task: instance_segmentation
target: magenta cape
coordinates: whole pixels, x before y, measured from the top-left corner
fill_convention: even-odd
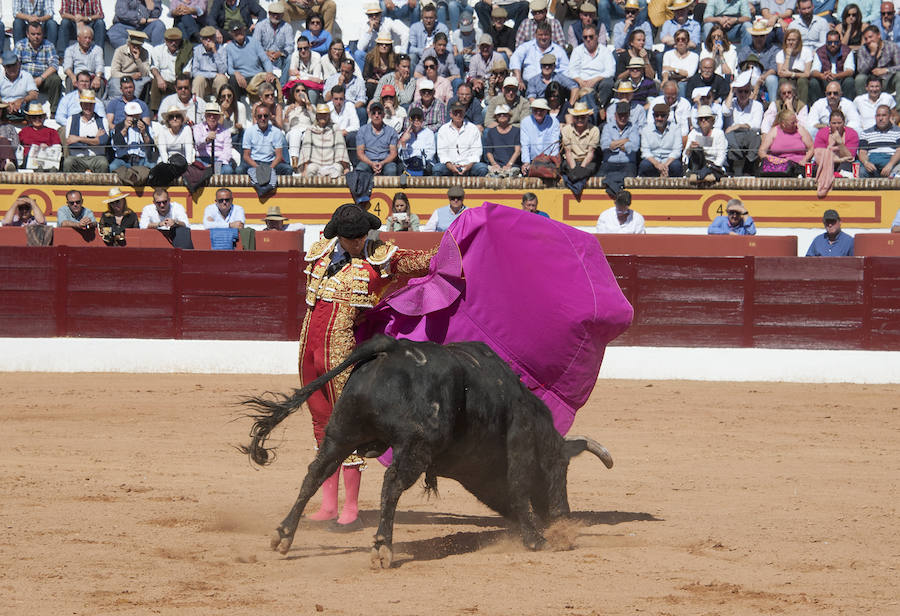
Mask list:
[[[634,311],[622,293],[596,238],[585,232],[532,213],[486,202],[483,206],[465,210],[447,230],[427,276],[411,280],[408,285],[384,298],[366,317],[357,334],[361,340],[381,331],[396,338],[443,343],[476,340],[485,342],[505,360],[528,387],[550,407],[558,431],[565,435],[573,423],[576,411],[585,404],[597,380],[606,345],[630,325]]]

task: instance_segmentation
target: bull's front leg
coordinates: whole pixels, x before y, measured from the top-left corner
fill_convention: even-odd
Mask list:
[[[352,448],[339,449],[326,437],[316,456],[309,466],[296,501],[288,514],[277,529],[270,543],[271,548],[283,554],[287,553],[291,545],[304,509],[307,503],[320,488],[326,479],[335,473],[344,459],[352,452]]]
[[[536,516],[531,506],[531,492],[535,481],[542,483],[539,478],[534,476],[533,470],[541,466],[532,459],[536,450],[533,441],[534,437],[529,430],[513,423],[509,428],[507,436],[507,477],[509,488],[510,509],[519,524],[524,545],[531,550],[538,550],[544,547],[546,540],[538,529]]]
[[[371,556],[371,564],[373,568],[390,568],[393,561],[393,551],[392,547],[394,519],[398,502],[402,493],[410,487],[427,468],[426,458],[421,452],[414,454],[407,448],[393,448],[393,461],[385,472],[382,486],[380,519]]]

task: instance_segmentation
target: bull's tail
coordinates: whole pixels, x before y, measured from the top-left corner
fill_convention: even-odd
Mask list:
[[[296,389],[290,394],[268,392],[260,396],[255,396],[243,401],[242,404],[256,411],[247,415],[255,421],[250,431],[251,441],[249,445],[239,447],[241,452],[248,455],[253,462],[260,465],[265,465],[271,462],[270,452],[272,448],[266,448],[265,443],[272,430],[291,414],[302,406],[312,394],[328,383],[333,378],[351,366],[373,359],[378,355],[391,349],[398,341],[387,336],[379,335],[360,345],[340,364],[301,389]]]

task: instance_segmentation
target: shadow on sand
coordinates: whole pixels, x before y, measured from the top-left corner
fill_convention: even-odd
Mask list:
[[[437,537],[394,543],[395,562],[393,566],[398,567],[408,562],[438,560],[451,556],[473,553],[505,540],[515,541],[523,550],[514,526],[501,516],[481,515],[468,515],[440,512],[398,511],[395,516],[395,526],[406,525],[454,525],[473,526],[487,529],[476,531],[463,531]],[[368,542],[378,526],[379,510],[367,510],[359,512],[364,528],[353,535],[360,538],[360,546],[351,548],[331,545],[303,545],[301,534],[305,531],[300,528],[288,559],[301,559],[319,556],[358,553],[368,553],[372,546]],[[657,522],[663,520],[648,513],[615,511],[574,511],[568,517],[568,521],[585,527],[600,526],[612,526],[628,522],[643,521]]]

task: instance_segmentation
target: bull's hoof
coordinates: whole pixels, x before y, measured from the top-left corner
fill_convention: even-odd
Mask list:
[[[542,536],[538,535],[538,536],[531,538],[524,538],[523,541],[526,548],[533,551],[539,551],[544,549],[547,545],[547,540]]]
[[[391,548],[386,545],[380,545],[382,546],[373,547],[370,557],[371,567],[374,569],[388,569],[392,566],[393,554]]]
[[[270,548],[275,551],[277,551],[282,554],[286,554],[291,546],[294,537],[285,532],[283,528],[279,527],[276,530],[270,541]]]

